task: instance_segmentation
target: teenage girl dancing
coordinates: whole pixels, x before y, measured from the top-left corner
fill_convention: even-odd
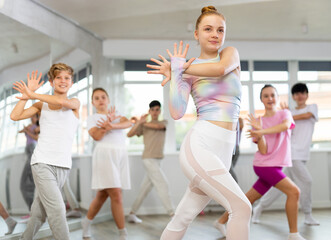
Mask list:
[[[185,113],[189,97],[191,93],[197,109],[198,120],[187,134],[183,141],[180,152],[180,162],[182,169],[191,183],[177,208],[174,216],[162,234],[161,240],[173,240],[182,239],[189,225],[194,219],[205,207],[212,198],[223,206],[230,212],[231,216],[228,227],[227,240],[247,240],[249,236],[249,224],[251,213],[251,204],[229,172],[236,139],[236,127],[239,116],[241,96],[240,69],[240,62],[237,50],[231,46],[219,51],[224,42],[226,26],[225,19],[213,6],[202,8],[202,13],[197,20],[194,36],[202,49],[198,59],[190,59],[187,63],[185,58],[188,50],[188,44],[183,52],[183,43],[181,42],[177,52],[177,45],[174,46],[174,53],[167,52],[171,58],[171,63],[159,54],[162,61],[150,59],[158,65],[146,65],[154,70],[148,73],[163,74],[165,78],[162,85],[170,80],[170,95],[169,108],[173,119],[180,119]]]
[[[91,222],[99,211],[109,196],[111,203],[111,209],[113,217],[119,231],[120,240],[127,240],[127,232],[125,226],[125,222],[122,199],[122,189],[131,189],[128,157],[125,142],[126,136],[123,129],[131,127],[131,123],[126,117],[120,116],[115,116],[115,108],[108,109],[109,102],[109,97],[106,91],[102,88],[95,88],[92,94],[92,104],[96,109],[97,113],[89,117],[87,121],[87,128],[90,135],[96,142],[92,158],[92,188],[98,191],[90,206],[86,218],[82,219],[83,234],[83,238],[87,237],[91,237],[90,228]]]
[[[260,98],[265,108],[265,112],[262,117],[256,118],[252,115],[249,116],[249,120],[252,130],[249,130],[249,136],[253,138],[254,142],[258,144],[258,150],[255,155],[253,164],[255,173],[259,178],[250,190],[245,194],[252,204],[266,193],[271,187],[275,187],[287,195],[286,208],[286,212],[290,231],[288,240],[305,240],[298,232],[297,224],[298,212],[298,206],[300,191],[298,187],[282,172],[282,167],[292,166],[291,155],[291,149],[290,145],[291,131],[295,125],[290,111],[286,109],[282,110],[277,110],[278,95],[276,89],[271,85],[266,85],[261,89]],[[229,215],[226,212],[219,220],[219,224],[225,224]]]

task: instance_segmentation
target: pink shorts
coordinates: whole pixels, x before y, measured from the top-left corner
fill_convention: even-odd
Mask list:
[[[271,187],[276,185],[279,182],[287,176],[282,172],[282,167],[263,167],[253,166],[254,170],[256,174],[259,178],[255,183],[253,187],[256,191],[262,195],[264,195]]]

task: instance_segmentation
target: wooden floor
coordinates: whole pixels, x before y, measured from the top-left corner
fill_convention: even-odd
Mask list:
[[[250,240],[287,240],[288,228],[286,216],[284,211],[265,211],[261,217],[261,224],[251,224]],[[147,216],[141,216],[143,223],[139,224],[127,224],[127,227],[129,235],[129,240],[158,240],[163,230],[170,219],[165,215],[151,215]],[[314,210],[313,215],[321,224],[320,226],[306,226],[303,222],[304,219],[302,213],[299,214],[299,232],[308,240],[331,240],[331,209],[322,209],[318,210]],[[213,212],[214,213],[207,213],[203,216],[198,216],[189,228],[183,240],[207,240],[212,239],[217,240],[226,239],[220,237],[220,233],[212,226],[213,221],[221,214]],[[109,239],[114,240],[118,239],[115,224],[112,220],[92,225],[92,230],[93,238],[90,240],[104,240]],[[82,229],[70,232],[70,240],[82,240]],[[52,240],[51,236],[46,238],[42,238],[42,240]]]

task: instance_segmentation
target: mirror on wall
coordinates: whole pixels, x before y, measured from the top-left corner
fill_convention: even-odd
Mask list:
[[[23,232],[26,227],[27,218],[23,218],[29,214],[29,207],[23,196],[21,189],[21,176],[28,157],[25,151],[26,142],[27,142],[25,134],[18,132],[31,123],[31,119],[24,120],[16,122],[11,120],[9,116],[18,99],[16,97],[19,93],[12,89],[13,83],[20,80],[26,80],[28,72],[36,70],[42,72],[42,78],[47,82],[38,91],[41,93],[51,93],[51,88],[47,80],[47,72],[52,63],[59,62],[64,62],[71,66],[77,71],[74,77],[75,84],[77,83],[70,94],[73,96],[82,97],[83,101],[82,108],[86,116],[88,109],[87,98],[92,77],[91,78],[90,56],[86,52],[69,45],[59,40],[55,39],[24,25],[4,15],[0,14],[0,30],[1,34],[0,39],[0,201],[9,214],[18,222],[12,236],[19,235]],[[75,147],[76,151],[84,153],[85,142],[79,142],[83,133],[79,133]],[[4,236],[7,231],[7,226],[2,216],[0,219],[0,239]],[[27,106],[31,105],[34,101],[28,101]]]

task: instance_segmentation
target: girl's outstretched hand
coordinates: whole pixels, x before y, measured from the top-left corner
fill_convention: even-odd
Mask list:
[[[248,125],[249,125],[255,130],[261,130],[262,128],[262,119],[261,117],[255,118],[256,117],[252,114],[249,114],[247,119],[246,117],[246,120],[248,120]]]
[[[161,85],[164,86],[167,82],[171,80],[171,66],[170,62],[161,55],[157,55],[160,57],[162,61],[156,60],[158,59],[151,58],[151,62],[152,61],[159,65],[152,65],[148,64],[146,65],[148,68],[155,69],[147,72],[149,74],[162,74],[166,78],[162,81]],[[174,50],[172,54],[168,49],[166,50],[170,58],[175,57],[186,58],[187,53],[189,48],[189,44],[186,44],[184,51],[183,49],[183,41],[180,41],[179,47],[177,51],[177,43],[174,43]],[[196,58],[191,58],[190,60],[183,65],[183,69],[186,70],[192,63],[195,59]]]
[[[256,118],[253,114],[249,114],[247,118],[246,118],[248,121],[248,125],[249,125],[253,128],[247,131],[247,137],[249,138],[253,138],[253,141],[256,142],[263,136],[262,131],[262,118],[260,117]]]
[[[159,54],[158,56],[160,57],[162,61],[152,58],[150,60],[159,65],[153,65],[149,64],[145,65],[149,68],[154,69],[156,70],[151,70],[146,72],[149,74],[161,74],[165,77],[161,84],[163,87],[171,78],[171,64],[166,58]]]
[[[22,94],[23,95],[19,97],[15,97],[21,100],[26,100],[31,99],[31,95],[38,89],[43,85],[44,81],[40,82],[40,81],[42,74],[41,72],[38,78],[38,71],[33,71],[31,74],[31,78],[29,72],[27,75],[27,86],[24,81],[17,81],[13,84],[14,86],[13,88]]]
[[[113,122],[115,120],[119,118],[121,118],[121,117],[120,115],[116,115],[116,111],[115,106],[111,106],[109,110],[108,111],[107,118],[109,122]]]

